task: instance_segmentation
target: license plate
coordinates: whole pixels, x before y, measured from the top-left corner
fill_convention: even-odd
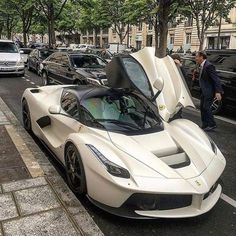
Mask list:
[[[16,69],[12,67],[5,67],[3,68],[4,67],[0,68],[0,71],[11,71]]]

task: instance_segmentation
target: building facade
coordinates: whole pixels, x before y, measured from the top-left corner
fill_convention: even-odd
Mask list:
[[[180,51],[184,52],[189,51],[193,52],[199,50],[199,42],[197,32],[196,21],[190,17],[183,20],[177,18],[175,22],[168,25],[169,30],[168,31],[167,46],[169,50],[176,51]],[[131,46],[137,49],[140,49],[146,46],[155,46],[155,34],[152,25],[144,23],[140,23],[129,27],[129,31],[123,41],[124,42],[119,42],[119,38],[116,32],[110,28],[105,31],[100,30],[98,37],[97,46],[103,47],[105,45],[112,43],[120,43],[128,45],[126,46]],[[220,30],[219,49],[236,49],[236,8],[233,8],[230,12],[229,16],[230,20],[230,24],[224,20],[222,20]],[[219,25],[215,25],[208,28],[208,29],[205,33],[205,38],[203,48],[210,49],[217,49],[217,41],[218,37]],[[81,43],[95,44],[95,34],[93,29],[85,34],[81,34]],[[126,29],[124,28],[124,34]]]

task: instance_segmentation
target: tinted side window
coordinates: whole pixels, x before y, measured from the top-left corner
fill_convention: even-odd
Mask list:
[[[61,62],[60,63],[65,65],[69,65],[69,63],[68,58],[66,54],[62,54],[61,58]]]
[[[124,58],[123,61],[124,65],[129,76],[131,80],[138,89],[140,89],[143,94],[148,97],[151,98],[153,93],[149,83],[149,81],[143,69],[137,62],[130,58]]]
[[[52,62],[56,63],[61,64],[61,53],[55,53],[50,57],[49,61]]]
[[[61,101],[61,106],[64,111],[71,116],[75,118],[79,118],[79,115],[78,104],[76,96],[69,92],[65,92],[62,96]]]

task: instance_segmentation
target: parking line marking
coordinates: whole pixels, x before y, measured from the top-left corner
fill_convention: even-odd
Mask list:
[[[236,121],[235,121],[231,119],[222,117],[215,115],[214,116],[215,118],[222,121],[235,125],[236,125]],[[185,112],[192,111],[198,113],[200,113],[200,110],[190,107],[186,107],[185,111],[184,109]]]
[[[221,199],[222,199],[226,202],[232,206],[236,208],[236,201],[226,195],[222,193],[221,195]]]
[[[227,122],[231,124],[236,125],[236,121],[232,120],[231,119],[218,116],[215,115],[214,117],[217,119]]]

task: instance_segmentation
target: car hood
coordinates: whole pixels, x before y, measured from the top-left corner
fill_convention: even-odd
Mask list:
[[[211,149],[209,140],[203,132],[195,125],[188,124],[188,120],[185,124],[169,125],[167,122],[165,125],[166,127],[164,131],[148,134],[131,136],[123,135],[119,133],[109,132],[110,139],[114,146],[140,162],[151,169],[157,172],[165,178],[188,179],[194,178],[200,175],[208,166],[214,157],[215,155]],[[136,174],[134,169],[134,174]]]
[[[22,58],[21,57],[20,53],[0,53],[0,60],[3,61],[18,61]]]
[[[183,107],[189,106],[194,107],[194,105],[188,88],[179,70],[172,59],[168,56],[161,58],[157,58],[155,55],[155,49],[152,47],[147,47],[137,52],[124,56],[118,56],[113,58],[106,68],[108,83],[110,87],[119,88],[127,88],[136,90],[151,100],[158,91],[153,85],[156,80],[163,84],[163,88],[160,94],[155,100],[160,114],[163,119],[167,121]],[[135,70],[131,69],[135,66]]]
[[[105,72],[103,68],[82,68],[75,70],[82,74],[86,77],[99,78],[106,78],[106,76]]]

